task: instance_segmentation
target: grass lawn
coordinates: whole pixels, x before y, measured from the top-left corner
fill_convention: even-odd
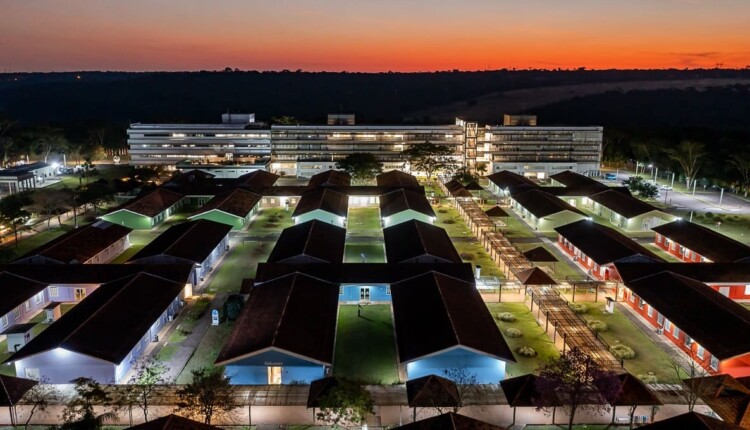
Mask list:
[[[433,208],[437,216],[434,225],[445,229],[449,236],[454,237],[470,237],[473,235],[469,228],[466,225],[458,212],[454,207],[448,204],[441,204],[439,205],[434,205]]]
[[[82,183],[93,182],[102,179],[109,181],[118,178],[126,177],[132,166],[126,165],[113,165],[115,164],[105,165],[99,164],[95,166],[98,173],[99,174],[90,176],[81,180],[79,174],[69,174],[59,177],[60,182],[49,186],[51,188],[63,188],[67,186],[69,188],[76,188]],[[68,160],[69,167],[75,164],[75,160]]]
[[[678,383],[671,358],[666,353],[635,325],[621,311],[616,310],[614,314],[604,314],[601,309],[605,306],[601,303],[585,303],[589,308],[589,312],[583,315],[586,320],[600,320],[608,324],[608,330],[599,334],[610,346],[619,342],[632,348],[636,354],[636,358],[624,361],[626,370],[637,376],[653,372],[656,376],[659,383]]]
[[[192,379],[191,371],[205,367],[210,368],[214,368],[214,363],[223,345],[228,338],[232,330],[233,325],[225,322],[218,326],[209,326],[203,338],[177,379],[176,383],[181,384],[191,383]]]
[[[340,305],[339,311],[338,325],[334,363],[334,372],[336,376],[360,380],[371,383],[382,384],[391,384],[399,381],[390,305],[371,305],[362,308],[362,318],[357,316],[357,305]]]
[[[371,263],[381,263],[385,262],[385,255],[384,244],[381,242],[373,242],[369,243],[349,243],[345,245],[344,263],[362,263],[361,253],[366,256],[366,262]]]
[[[510,239],[515,238],[531,238],[535,237],[534,232],[531,227],[522,221],[511,215],[504,219],[506,226],[501,228],[503,234]]]
[[[173,343],[168,343],[161,348],[159,352],[156,356],[156,360],[163,362],[166,362],[172,359],[179,347],[180,346]]]
[[[478,265],[482,267],[481,276],[495,276],[503,280],[504,275],[482,246],[477,242],[459,242],[457,241],[453,244],[464,262],[472,263],[472,267]]]
[[[288,211],[283,208],[267,208],[261,210],[257,215],[248,228],[249,233],[252,235],[264,236],[262,235],[279,234],[285,228],[295,224],[290,215],[294,212],[291,207]]]
[[[8,249],[12,250],[14,258],[20,257],[33,250],[62,235],[68,231],[72,230],[72,227],[54,227],[24,238],[19,238],[17,246],[14,245],[13,240],[13,233],[11,232],[9,237],[10,241],[5,247]]]
[[[269,242],[261,242],[249,241],[244,243],[235,245],[231,247],[229,254],[225,256],[214,277],[211,281],[206,291],[209,293],[214,293],[222,291],[231,292],[239,292],[243,278],[253,278],[256,272],[258,263],[266,261],[274,245]]]
[[[509,378],[535,372],[540,366],[560,355],[555,346],[542,327],[538,325],[534,316],[523,303],[488,303],[487,306],[516,358],[517,363],[507,363],[506,368],[506,377]],[[524,357],[517,353],[517,349],[523,346],[531,346],[537,353],[537,357]],[[503,334],[508,328],[515,328],[522,331],[523,336],[519,338],[509,338]],[[511,312],[516,318],[515,322],[504,322],[499,320],[498,315],[503,312]]]
[[[376,207],[354,207],[349,209],[347,221],[347,232],[353,236],[364,236],[377,237],[382,236],[382,230],[379,209]]]
[[[668,262],[678,262],[682,261],[652,243],[639,243],[647,249],[651,251],[658,256],[664,259]]]
[[[144,245],[132,245],[111,261],[112,264],[122,264],[126,262],[137,253],[144,248]]]

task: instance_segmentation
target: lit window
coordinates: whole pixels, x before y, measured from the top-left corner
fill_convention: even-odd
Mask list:
[[[718,370],[719,366],[719,361],[715,356],[711,356],[710,364],[710,368],[714,370]]]

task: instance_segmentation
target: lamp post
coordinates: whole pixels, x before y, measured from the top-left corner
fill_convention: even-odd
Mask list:
[[[723,198],[724,190],[724,188],[721,188],[720,196],[718,205],[721,206]]]
[[[675,172],[672,172],[671,187],[674,188],[675,174]]]

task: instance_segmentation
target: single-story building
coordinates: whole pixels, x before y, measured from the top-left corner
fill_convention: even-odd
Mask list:
[[[48,284],[30,279],[4,271],[0,273],[0,285],[2,285],[2,300],[0,300],[0,332],[11,326],[27,321],[43,309],[49,301],[48,292],[46,291]]]
[[[395,427],[394,430],[506,430],[505,428],[497,425],[491,424],[481,420],[453,412],[446,412],[439,415],[432,416],[421,420]],[[447,410],[452,408],[443,408]]]
[[[89,377],[103,384],[122,383],[124,376],[149,343],[153,341],[165,324],[179,309],[187,288],[184,282],[180,283],[146,273],[140,273],[108,283],[96,289],[88,298],[77,305],[6,360],[5,363],[14,363],[17,376],[33,379],[43,379],[53,384],[65,384],[78,377]],[[149,306],[143,306],[145,297]]]
[[[15,263],[32,264],[101,264],[109,262],[130,246],[129,235],[133,229],[102,220],[73,230],[29,252],[15,261]]]
[[[309,189],[313,189],[321,187],[346,187],[351,185],[351,177],[348,173],[341,171],[331,169],[314,175],[309,179],[307,187]]]
[[[417,220],[410,220],[383,229],[386,255],[386,260],[390,263],[432,263],[447,262],[458,263],[462,262],[461,258],[445,230],[427,223]]]
[[[577,188],[600,187],[604,189],[608,188],[607,185],[589,177],[569,170],[566,170],[561,172],[550,175],[549,177],[552,186],[563,186],[569,188]]]
[[[349,198],[346,194],[340,193],[323,187],[303,193],[292,215],[296,224],[304,223],[310,220],[315,219],[342,227],[346,227],[346,220],[348,213],[348,204]]]
[[[594,194],[589,197],[591,204],[591,210],[598,215],[607,219],[616,226],[629,231],[647,231],[652,228],[667,222],[673,221],[675,217],[660,210],[652,205],[630,195],[613,190],[608,190]]]
[[[254,214],[258,211],[260,206],[261,196],[252,192],[239,188],[235,188],[221,194],[217,195],[207,202],[197,211],[188,218],[191,220],[203,219],[225,224],[231,226],[233,230],[240,230],[246,227]]]
[[[495,194],[506,197],[513,193],[521,192],[521,191],[534,188],[539,188],[538,184],[529,178],[507,170],[503,170],[492,174],[487,177],[489,181],[489,190]]]
[[[151,264],[170,264],[191,263],[195,266],[191,282],[197,286],[213,268],[213,264],[229,249],[228,236],[231,229],[229,225],[212,221],[200,219],[174,225],[162,233],[128,260],[128,263]]]
[[[260,194],[265,190],[275,185],[280,176],[265,170],[257,170],[243,175],[237,178],[235,182],[235,185],[245,188],[255,193]]]
[[[680,429],[703,430],[742,430],[743,427],[729,423],[716,418],[711,417],[701,413],[693,411],[678,415],[640,427],[638,429],[649,430],[667,430]]]
[[[437,217],[430,203],[424,195],[407,189],[399,189],[379,196],[380,213],[383,227],[389,227],[396,224],[413,219],[432,224]]]
[[[728,298],[701,282],[671,272],[663,271],[652,275],[633,280],[623,279],[625,286],[624,297],[627,304],[653,327],[691,358],[699,364],[710,374],[726,373],[736,377],[750,376],[750,310]]]
[[[162,187],[156,189],[132,200],[120,206],[107,214],[100,217],[107,221],[134,229],[148,230],[161,223],[172,215],[175,211],[181,207],[186,200],[185,195]]]
[[[275,244],[267,260],[270,263],[304,264],[309,263],[341,263],[343,260],[346,237],[346,229],[314,219],[309,221],[284,229]]]
[[[38,188],[45,182],[55,176],[55,168],[48,164],[43,162],[35,162],[33,163],[20,165],[0,170],[0,189],[4,192],[6,187],[9,194]]]
[[[247,384],[270,385],[297,383],[307,383],[326,376],[333,362],[338,314],[338,286],[303,274],[291,274],[268,282],[254,285],[247,301],[228,339],[217,358],[216,365],[225,367],[225,374],[230,377],[233,384]]]
[[[398,170],[390,170],[376,176],[376,182],[378,187],[396,187],[415,188],[419,188],[420,185],[416,177],[408,173]]]
[[[583,220],[555,228],[558,235],[557,246],[585,269],[594,278],[601,280],[617,279],[616,269],[614,263],[625,260],[663,262],[662,259],[630,238],[609,227],[587,220]]]
[[[718,232],[691,222],[683,220],[678,220],[652,228],[655,233],[655,245],[685,262],[725,263],[746,261],[750,263],[750,246],[730,238]]]
[[[558,227],[588,218],[584,213],[562,200],[545,192],[540,189],[530,189],[519,193],[511,194],[510,199],[511,207],[520,213],[521,217],[531,226],[536,230],[541,231],[551,231]]]
[[[432,374],[445,375],[445,371],[460,368],[475,376],[479,384],[495,384],[504,379],[506,362],[515,362],[514,357],[475,286],[469,283],[438,273],[433,272],[392,284],[393,313],[399,361],[406,369],[407,379],[414,379]]]

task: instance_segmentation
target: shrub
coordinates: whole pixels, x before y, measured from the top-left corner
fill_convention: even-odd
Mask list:
[[[503,312],[499,314],[498,315],[498,319],[505,322],[512,322],[516,321],[516,317],[511,313],[507,312]]]
[[[608,326],[605,322],[598,320],[592,320],[588,322],[589,327],[595,332],[603,332],[608,330]]]
[[[443,220],[444,225],[445,224],[455,224],[456,222],[456,221],[450,218]]]
[[[706,218],[710,218],[709,219],[714,217],[714,214],[711,212],[706,212],[705,215]]]
[[[636,376],[644,383],[647,384],[654,384],[658,383],[658,379],[654,373],[653,372],[649,372],[646,374],[640,374]]]
[[[633,359],[636,355],[632,348],[622,344],[616,344],[612,346],[611,345],[610,350],[616,358],[623,359]]]
[[[574,312],[578,314],[583,314],[587,313],[589,309],[588,308],[585,304],[574,303],[570,303],[569,305]]]
[[[517,349],[517,353],[522,356],[525,357],[534,357],[538,354],[537,353],[532,347],[528,346],[521,346],[521,347]]]
[[[444,214],[449,212],[449,210],[444,208],[440,208],[442,209],[438,209],[438,213],[440,213]]]
[[[514,328],[510,328],[505,331],[506,336],[510,338],[518,338],[523,336],[522,331],[518,329]]]

